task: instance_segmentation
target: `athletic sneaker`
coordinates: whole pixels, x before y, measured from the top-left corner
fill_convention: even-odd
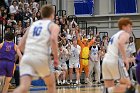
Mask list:
[[[73,84],[72,80],[70,80],[70,84]]]
[[[66,84],[66,82],[67,81],[63,80],[62,84]]]
[[[100,81],[96,81],[95,84],[101,84],[101,82]]]
[[[136,87],[132,86],[131,87],[127,89],[125,93],[135,93],[135,88]]]
[[[90,82],[89,78],[86,78],[86,83],[90,85],[93,85],[91,81]]]
[[[79,83],[76,79],[76,83],[78,86]]]
[[[62,85],[62,81],[57,81],[57,85]]]
[[[67,80],[66,83],[67,84],[69,85],[70,84]]]

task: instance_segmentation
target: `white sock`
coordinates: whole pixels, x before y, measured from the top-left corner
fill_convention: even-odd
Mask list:
[[[80,80],[77,81],[80,83]]]
[[[113,91],[114,87],[109,87],[108,90],[109,93],[113,93]]]
[[[76,80],[76,83],[78,83],[78,80]]]
[[[58,80],[57,83],[58,84],[61,82]]]
[[[89,82],[89,78],[85,78],[87,79],[85,80]]]
[[[63,83],[67,82],[65,81],[67,80],[63,80]]]

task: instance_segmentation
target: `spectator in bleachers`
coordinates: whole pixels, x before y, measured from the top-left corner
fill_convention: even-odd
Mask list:
[[[3,33],[6,33],[11,31],[11,26],[7,25],[5,28],[5,32]]]
[[[0,11],[1,17],[3,13],[6,13],[5,8],[4,6],[0,6]]]
[[[126,52],[127,50],[127,56],[130,58],[134,58],[134,54],[136,53],[135,43],[134,42],[133,37],[131,37],[129,38],[129,42]],[[130,78],[133,83],[135,83],[136,79],[135,80],[136,76],[136,72],[135,74],[136,70],[136,66],[135,61],[132,60],[132,62],[131,66],[129,70]]]
[[[38,3],[36,2],[34,1],[36,0],[31,0],[32,5],[33,3],[33,8],[37,8],[36,7]]]
[[[13,21],[16,25],[17,23],[15,19],[15,15],[14,14],[10,14],[10,17],[8,21],[8,25],[12,26]]]
[[[7,6],[5,2],[5,0],[0,0],[0,6],[3,6],[5,9]]]
[[[95,78],[96,82],[94,83],[99,84],[100,84],[100,76],[101,72],[100,61],[100,57],[99,50],[100,52],[100,47],[98,47],[98,46],[95,41],[94,43],[90,48],[90,53],[89,60],[90,58],[89,62],[90,66],[89,64],[90,71],[89,69],[90,77],[90,81],[93,82],[93,70],[95,73]]]
[[[32,14],[36,14],[37,12],[36,8],[32,8]]]
[[[76,31],[77,41],[78,39],[78,46],[79,44],[81,48],[80,59],[80,76],[83,70],[83,68],[85,73],[86,79],[86,83],[90,83],[88,84],[92,85],[89,79],[89,52],[90,54],[89,49],[94,42],[95,40],[95,38],[93,39],[89,42],[88,41],[85,37],[82,41],[81,41],[80,37],[78,33],[78,31]]]
[[[61,43],[59,46],[59,59],[60,65],[62,69],[63,73],[63,82],[61,83],[66,84],[67,83],[66,76],[67,71],[68,72],[67,64],[66,63],[68,55],[68,51]]]
[[[37,20],[40,20],[41,18],[41,14],[39,10],[36,14]]]
[[[2,30],[3,32],[7,23],[7,14],[6,13],[2,13],[2,16],[0,18],[0,32],[2,35]]]
[[[108,37],[107,36],[103,36],[102,39],[102,47],[103,45],[106,50],[107,50],[108,42]]]
[[[6,25],[7,23],[7,14],[3,12],[2,14],[1,12],[0,20],[1,22],[5,22]]]
[[[29,8],[29,4],[28,3],[24,3],[24,10],[27,10]],[[31,6],[30,5],[30,7],[31,7]]]
[[[129,39],[129,43],[128,47],[130,52],[130,56],[131,54],[132,56],[136,53],[136,49],[135,44],[133,37],[130,37]]]
[[[10,4],[10,13],[12,14],[16,14],[18,11],[18,6],[17,1],[13,1],[12,4],[11,6]]]
[[[73,75],[73,68],[75,68],[76,74],[76,84],[80,84],[80,76],[79,71],[80,65],[79,60],[80,62],[79,58],[81,50],[81,48],[78,44],[77,46],[77,38],[75,37],[73,37],[72,42],[73,40],[72,44],[73,43],[70,48],[69,55],[70,55],[69,59],[70,57],[69,62],[69,70],[70,82],[72,85],[72,81],[73,77],[72,79]]]
[[[28,27],[29,29],[30,23],[30,22],[28,20],[25,24],[25,32]]]
[[[16,33],[17,35],[22,33],[23,30],[22,23],[23,22],[19,21],[17,22]]]
[[[55,23],[59,25],[59,20],[55,20]]]

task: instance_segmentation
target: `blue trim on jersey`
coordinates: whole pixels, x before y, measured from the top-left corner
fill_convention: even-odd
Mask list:
[[[50,34],[51,34],[51,32],[49,28],[50,26],[53,22],[51,20],[48,24],[48,27],[47,28]]]

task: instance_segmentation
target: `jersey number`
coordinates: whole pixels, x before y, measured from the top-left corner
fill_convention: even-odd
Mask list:
[[[11,49],[11,46],[6,46],[6,50],[8,53]]]
[[[33,36],[39,36],[42,30],[42,27],[35,27],[33,32]]]

